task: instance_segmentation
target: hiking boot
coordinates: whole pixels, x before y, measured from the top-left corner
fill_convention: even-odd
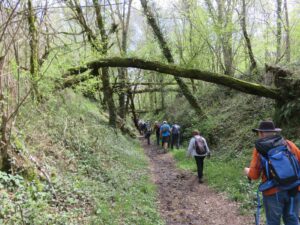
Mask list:
[[[202,178],[198,180],[199,184],[205,183],[204,182]]]

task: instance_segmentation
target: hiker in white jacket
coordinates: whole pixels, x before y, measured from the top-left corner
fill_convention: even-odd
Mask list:
[[[191,139],[189,143],[188,152],[187,150],[187,155],[191,157],[194,157],[197,165],[197,168],[199,183],[203,183],[203,169],[204,159],[206,156],[210,157],[210,151],[206,141],[204,137],[201,136],[199,131],[198,130],[194,130],[192,133],[193,137]],[[201,143],[205,149],[205,151],[201,154],[197,153],[196,148],[198,144],[196,142],[198,139],[198,143]]]

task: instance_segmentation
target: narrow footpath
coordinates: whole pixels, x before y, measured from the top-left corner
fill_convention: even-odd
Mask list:
[[[150,168],[153,181],[156,185],[158,190],[158,203],[161,215],[165,220],[167,225],[247,225],[254,224],[254,217],[240,215],[238,211],[238,206],[236,202],[230,201],[224,197],[224,194],[213,191],[205,184],[198,184],[196,175],[195,175],[190,172],[181,170],[176,167],[175,162],[170,153],[162,154],[159,151],[159,147],[155,145],[147,145],[143,138],[142,140],[142,144],[150,161]]]

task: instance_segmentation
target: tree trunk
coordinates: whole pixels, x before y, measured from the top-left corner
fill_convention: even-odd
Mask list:
[[[4,66],[5,56],[1,56],[0,59],[0,104],[1,120],[0,133],[1,131],[0,154],[0,170],[4,171],[2,170],[8,171],[10,167],[10,162],[8,153],[9,139],[7,136],[7,125],[8,121],[7,114],[5,110],[5,108],[7,101],[4,96],[3,92],[3,88],[2,79],[3,79],[2,74],[3,68]]]
[[[221,25],[221,30],[220,39],[222,46],[224,65],[225,71],[224,69],[224,74],[228,75],[232,75],[234,74],[233,67],[233,61],[232,40],[232,32],[229,27],[232,23],[232,12],[230,11],[226,13],[225,14],[225,10],[224,5],[225,5],[224,0],[219,0],[218,3],[218,22],[220,27]]]
[[[134,103],[134,99],[132,93],[129,92],[128,95],[129,100],[130,98],[130,106],[133,118],[132,118],[135,125],[138,130],[139,128],[138,123],[138,119],[139,119],[136,113],[135,105]]]
[[[286,62],[289,63],[290,63],[291,58],[291,54],[290,39],[290,33],[289,16],[288,11],[287,0],[284,0],[285,19],[286,24],[285,25],[286,39],[285,37],[286,41],[286,52],[285,54],[286,58]]]
[[[113,127],[117,126],[116,125],[116,121],[117,117],[116,113],[115,106],[113,99],[113,94],[112,90],[110,86],[109,77],[109,69],[106,67],[105,67],[101,69],[101,78],[103,86],[103,93],[105,97],[105,101],[108,108],[109,114],[109,124]]]
[[[276,63],[278,63],[280,61],[281,57],[281,48],[282,30],[282,0],[277,0],[277,8],[276,12],[277,18],[277,24],[276,41]]]
[[[275,99],[289,99],[294,97],[294,95],[287,93],[282,92],[279,90],[268,87],[258,84],[249,82],[239,79],[207,71],[204,71],[196,69],[187,69],[173,65],[166,64],[159,62],[155,61],[151,61],[135,58],[125,58],[115,57],[113,58],[101,59],[87,63],[85,67],[71,68],[72,73],[77,74],[84,68],[95,69],[103,67],[129,67],[142,69],[172,75],[176,77],[191,78],[196,80],[200,80],[208,82],[222,85],[236,90],[246,93],[260,96]]]
[[[254,56],[250,39],[247,31],[246,20],[246,5],[245,0],[242,0],[242,7],[241,24],[243,32],[243,37],[244,35],[246,46],[247,48],[250,61],[250,70],[252,73],[252,71],[257,69],[257,64],[255,59]]]
[[[126,100],[126,93],[127,85],[126,87],[127,73],[127,69],[125,68],[119,68],[118,71],[120,83],[120,87],[119,102],[119,114],[120,118],[125,119],[126,117],[126,104],[125,106]]]
[[[118,15],[122,30],[121,37],[121,42],[117,36],[117,39],[119,43],[120,41],[119,45],[121,56],[125,57],[127,53],[127,46],[128,34],[129,24],[131,12],[131,8],[132,0],[129,0],[127,10],[127,14],[125,17],[126,7],[127,4],[123,4],[122,7],[122,13],[121,13],[119,8],[117,5],[117,15]],[[126,98],[127,86],[126,84],[128,80],[127,73],[127,68],[121,68],[117,71],[119,72],[120,85],[121,89],[119,96],[119,115],[122,119],[126,120],[126,104],[125,106]],[[116,34],[118,37],[118,32]]]
[[[102,68],[101,78],[103,85],[103,92],[106,103],[108,107],[109,115],[109,123],[112,127],[116,127],[116,120],[117,116],[116,113],[116,109],[114,101],[112,87],[111,89],[109,77],[109,72],[108,68]],[[98,2],[98,0],[93,0],[93,2],[95,10],[98,29],[100,30],[101,42],[102,48],[101,52],[103,56],[106,56],[108,51],[108,37],[105,30],[102,16],[101,12],[101,8]]]
[[[32,6],[32,1],[28,0],[27,4],[28,8],[28,18],[29,30],[29,34],[30,40],[29,38],[30,50],[30,65],[31,81],[31,85],[33,90],[32,95],[33,99],[35,99],[39,100],[38,82],[39,76],[39,69],[38,48],[38,33],[36,28],[35,19],[35,15],[34,10]]]
[[[124,58],[114,57],[116,58],[102,59],[88,63],[85,68],[116,67],[129,67],[143,69],[185,78],[191,78],[225,86],[242,92],[263,97],[274,99],[278,105],[282,106],[281,109],[285,109],[285,112],[279,111],[281,116],[280,121],[287,121],[293,118],[294,124],[300,124],[299,116],[300,104],[299,100],[300,98],[300,80],[287,79],[283,75],[288,73],[280,68],[274,71],[282,77],[284,78],[275,80],[275,84],[276,88],[267,87],[259,84],[248,82],[225,75],[221,75],[216,73],[194,69],[186,69],[174,65],[170,65],[154,61],[150,61],[134,58]],[[82,67],[76,69],[72,68],[72,72],[81,71]],[[290,115],[292,116],[285,116],[283,120],[282,114]],[[267,72],[272,71],[272,69],[268,69]]]
[[[292,92],[294,98],[289,99],[277,100],[276,103],[275,114],[274,119],[277,125],[279,126],[294,127],[297,131],[290,132],[296,134],[300,135],[300,122],[299,118],[300,104],[300,80],[290,79],[292,75],[290,71],[277,67],[266,65],[266,72],[273,74],[275,86],[284,91],[288,92]]]

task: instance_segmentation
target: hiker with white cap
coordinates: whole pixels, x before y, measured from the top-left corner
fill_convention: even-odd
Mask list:
[[[170,139],[171,129],[168,123],[166,122],[168,121],[163,121],[163,123],[161,127],[160,128],[160,136],[162,139],[162,144],[164,152],[166,153],[168,148],[168,144]]]

